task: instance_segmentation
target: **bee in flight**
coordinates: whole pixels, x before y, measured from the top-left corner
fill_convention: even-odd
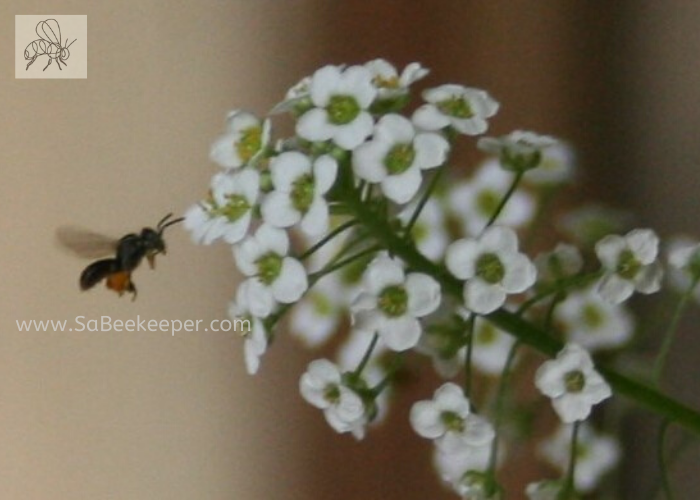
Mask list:
[[[26,67],[26,71],[33,64],[38,57],[45,55],[49,57],[48,62],[42,71],[45,71],[55,59],[60,70],[62,70],[61,63],[67,65],[66,61],[70,56],[69,48],[77,39],[69,44],[66,38],[66,45],[62,45],[60,26],[55,19],[48,19],[38,23],[35,30],[39,38],[29,43],[25,49],[24,54],[25,60],[29,61]]]
[[[81,274],[79,282],[81,290],[88,290],[104,279],[108,288],[117,292],[120,296],[127,292],[132,293],[132,300],[136,299],[137,291],[135,284],[131,279],[131,274],[140,264],[145,256],[152,270],[155,265],[155,255],[166,253],[166,246],[163,237],[164,230],[171,225],[181,222],[185,218],[180,218],[169,220],[174,214],[170,213],[160,220],[155,228],[147,227],[143,228],[140,233],[130,233],[118,239],[113,239],[100,234],[69,226],[62,227],[57,230],[57,237],[60,244],[79,256],[86,258],[97,259],[114,252],[114,258],[103,258],[94,262],[86,267]]]

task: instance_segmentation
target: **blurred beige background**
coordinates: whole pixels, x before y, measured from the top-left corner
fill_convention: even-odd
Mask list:
[[[0,499],[326,499],[454,498],[443,491],[429,466],[428,448],[411,434],[405,415],[411,400],[432,391],[420,386],[400,400],[388,427],[377,431],[361,444],[330,432],[320,415],[297,396],[297,379],[312,356],[282,336],[264,359],[261,373],[253,379],[244,374],[241,339],[227,333],[183,333],[173,338],[163,333],[19,333],[14,320],[92,318],[223,319],[235,286],[234,264],[225,246],[194,247],[180,228],[167,232],[169,251],[153,273],[145,267],[134,274],[140,293],[135,303],[101,289],[79,294],[76,279],[85,263],[59,251],[52,240],[55,227],[71,222],[116,236],[154,223],[169,211],[181,212],[203,195],[215,166],[207,161],[209,144],[222,129],[225,112],[237,106],[264,113],[302,76],[327,63],[357,63],[381,56],[402,65],[417,59],[434,70],[429,83],[455,81],[489,89],[503,106],[492,130],[500,135],[518,126],[565,137],[581,148],[588,194],[632,205],[646,222],[670,231],[697,231],[696,213],[700,70],[695,62],[700,46],[697,29],[700,7],[676,0],[657,5],[650,2],[555,2],[437,0],[433,2],[298,0],[203,1],[186,5],[154,0],[101,3],[69,1],[54,3],[9,0],[0,5],[1,120],[0,253],[3,261],[0,288]],[[14,80],[14,18],[15,14],[87,14],[89,41],[88,80]],[[673,392],[700,408],[698,342],[692,328],[682,334],[672,360]],[[627,498],[640,498],[654,476],[640,473],[654,450],[639,439],[633,453],[639,460],[624,471]],[[678,485],[691,499],[699,494],[697,449],[687,455]]]

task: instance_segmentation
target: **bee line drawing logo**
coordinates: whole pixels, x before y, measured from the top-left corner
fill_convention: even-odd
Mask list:
[[[25,60],[29,61],[26,67],[26,71],[40,57],[45,55],[48,56],[48,63],[43,69],[44,72],[52,63],[55,60],[59,70],[62,70],[61,63],[67,66],[66,60],[70,57],[69,47],[78,40],[76,39],[69,43],[67,37],[64,45],[62,41],[60,25],[56,19],[47,19],[38,23],[35,30],[39,38],[29,43],[25,49],[24,54]]]

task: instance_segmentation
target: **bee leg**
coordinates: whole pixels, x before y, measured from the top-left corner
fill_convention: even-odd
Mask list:
[[[44,71],[51,65],[52,61],[52,60],[50,57],[48,63],[46,66],[43,70]]]
[[[31,59],[29,63],[27,64],[26,69],[27,71],[28,69],[35,61],[37,57],[35,55],[35,57]]]

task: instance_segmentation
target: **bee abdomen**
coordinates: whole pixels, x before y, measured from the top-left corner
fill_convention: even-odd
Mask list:
[[[95,262],[86,267],[81,274],[79,283],[81,290],[88,290],[94,286],[109,275],[117,271],[119,263],[116,259],[103,259]]]

